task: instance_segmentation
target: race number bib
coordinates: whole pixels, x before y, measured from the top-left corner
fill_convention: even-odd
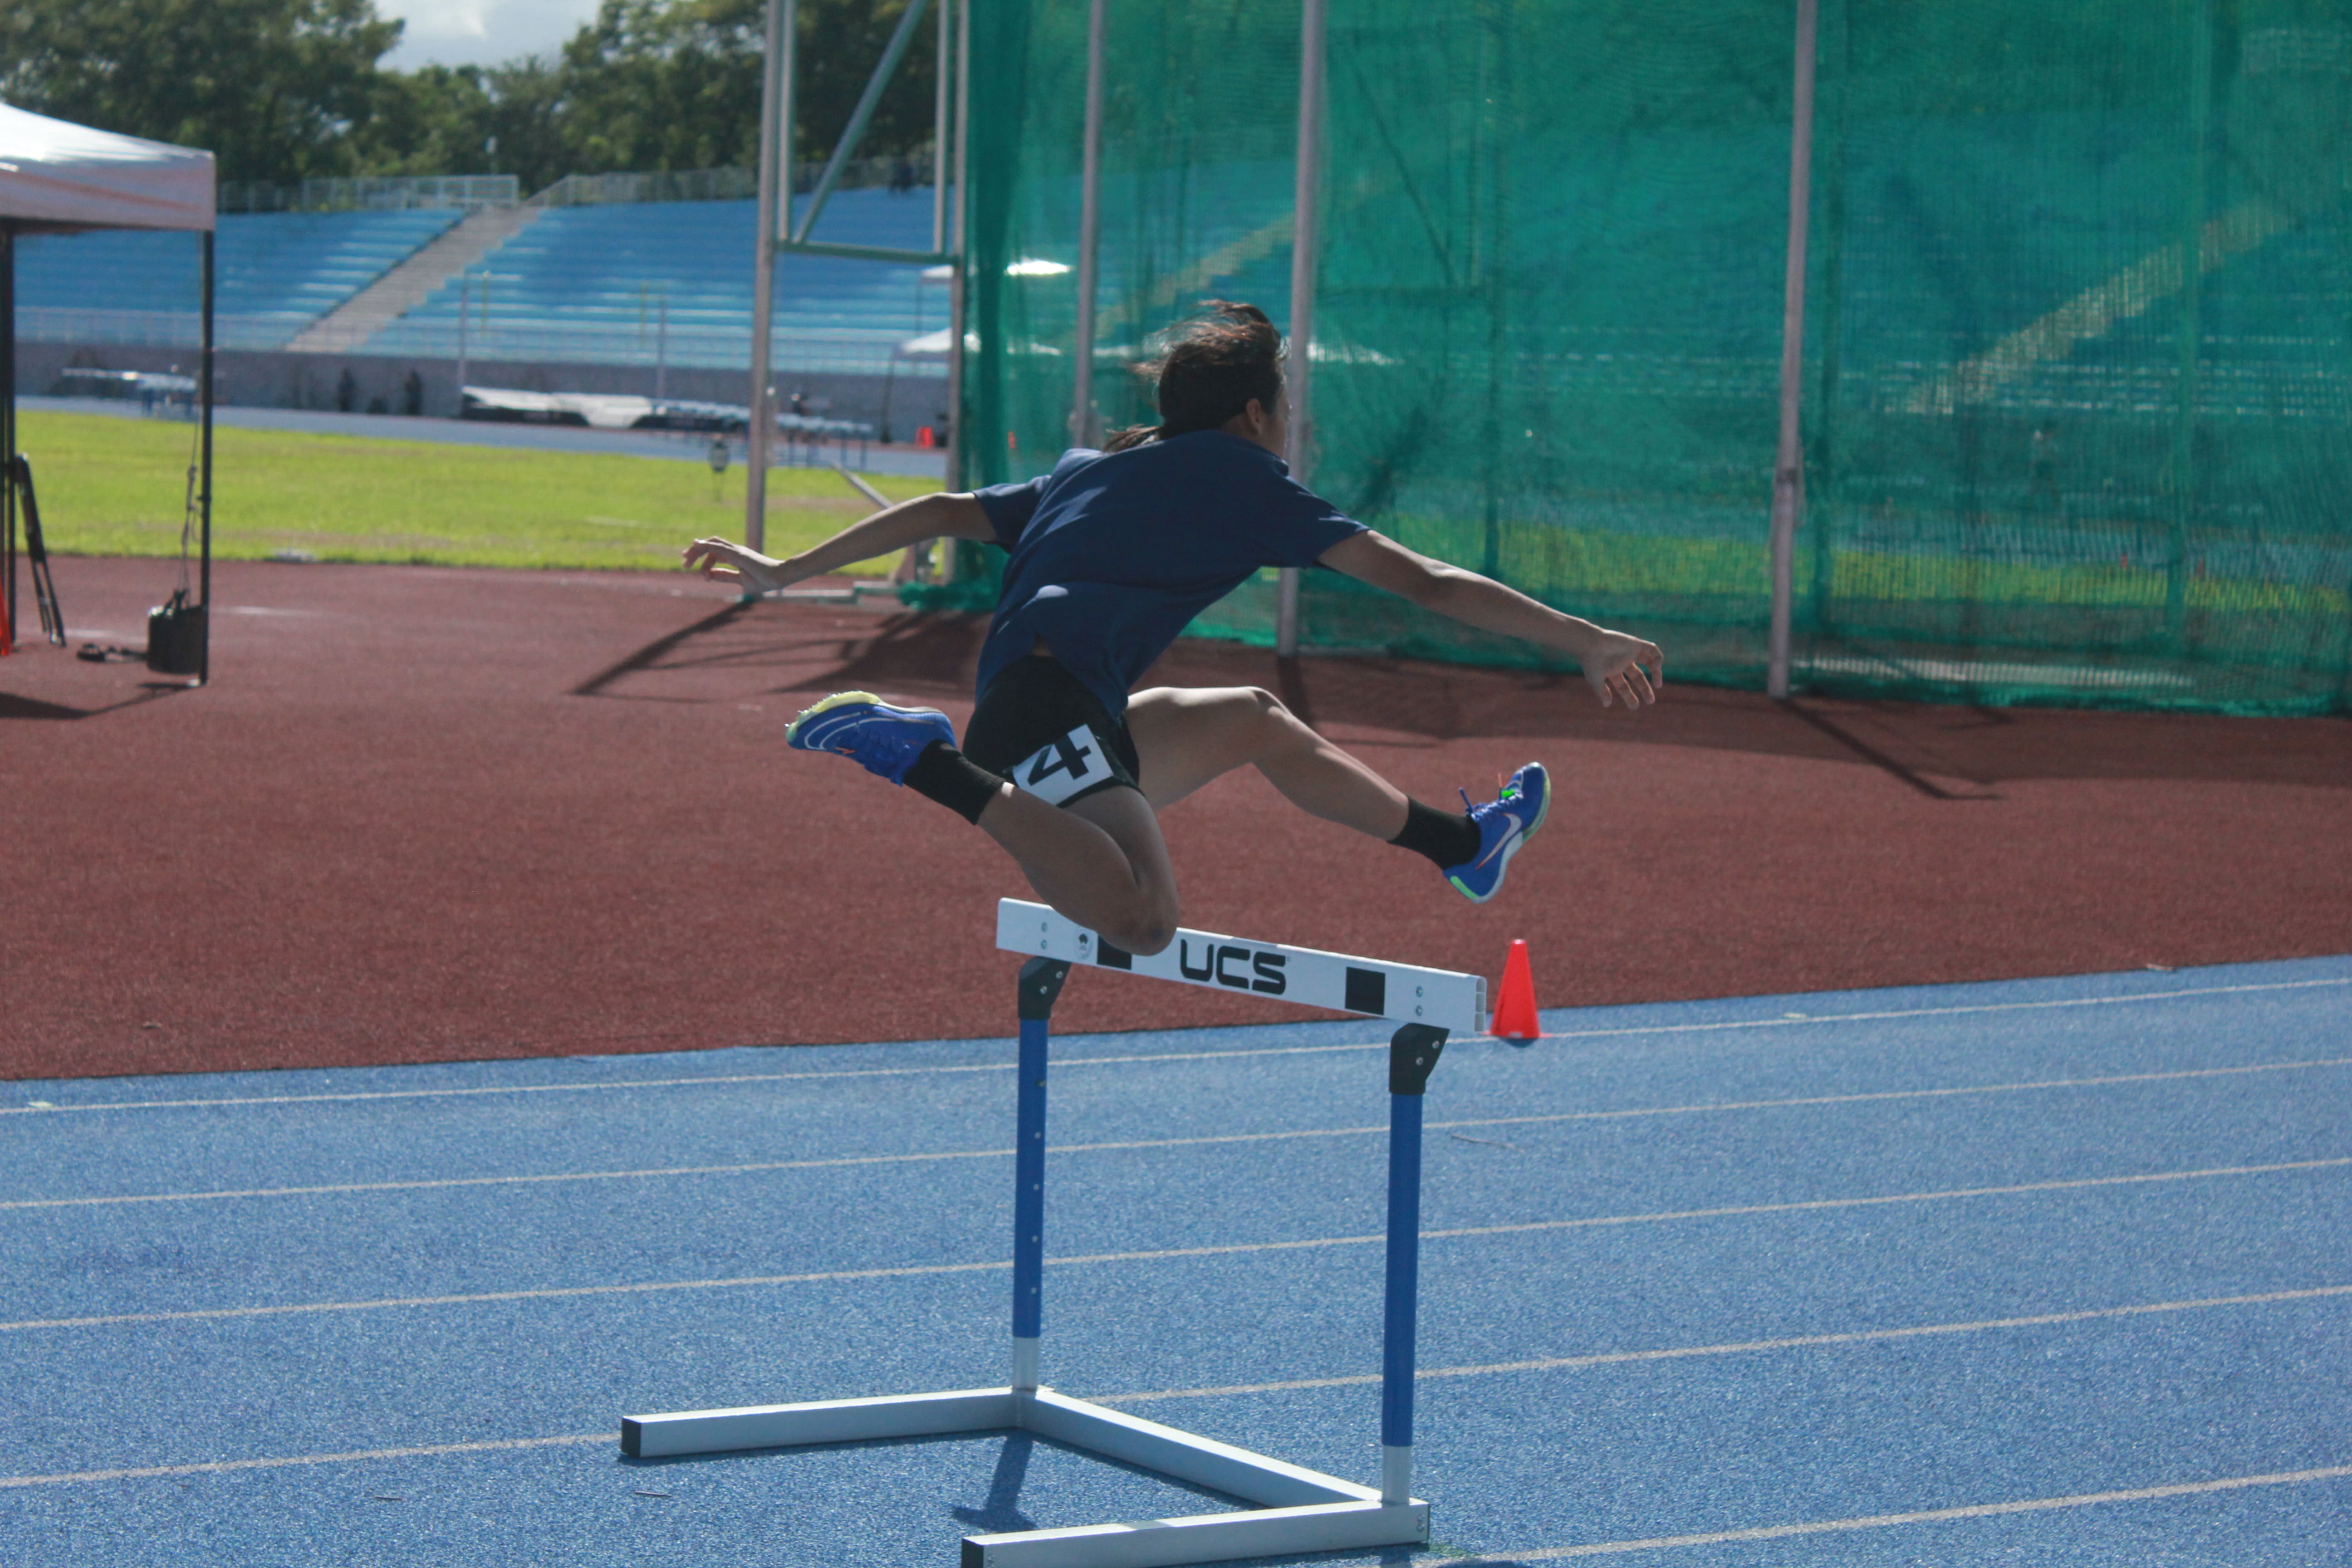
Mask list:
[[[1016,786],[1056,806],[1091,786],[1111,780],[1115,776],[1102,743],[1088,727],[1081,724],[1017,763],[1011,775]]]

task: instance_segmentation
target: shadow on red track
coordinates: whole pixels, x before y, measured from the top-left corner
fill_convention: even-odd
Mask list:
[[[1318,656],[1284,661],[1244,645],[1200,641],[1179,645],[1146,678],[1147,685],[1267,685],[1310,724],[1440,742],[1502,735],[1728,750],[1769,756],[1868,763],[1930,800],[1985,800],[2000,783],[2033,779],[2166,779],[2352,789],[2352,724],[2341,720],[2269,720],[2118,711],[1992,708],[1807,698],[1776,703],[1756,693],[1677,684],[1662,705],[1637,714],[1601,707],[1580,676],[1456,667],[1368,656]],[[987,625],[983,616],[899,614],[876,620],[866,636],[823,639],[784,634],[772,619],[746,624],[739,604],[658,638],[574,689],[575,695],[614,695],[630,676],[726,668],[795,673],[818,654],[830,661],[824,672],[787,679],[768,689],[778,693],[865,689],[937,700],[967,700]]]

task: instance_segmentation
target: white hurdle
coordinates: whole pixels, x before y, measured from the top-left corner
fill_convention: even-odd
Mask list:
[[[1410,1495],[1423,1090],[1449,1034],[1480,1029],[1486,1010],[1483,977],[1185,930],[1159,955],[1131,955],[1041,905],[1006,899],[999,902],[997,946],[1027,955],[1017,985],[1020,1037],[1015,1172],[1012,1381],[1004,1387],[623,1417],[622,1454],[640,1458],[1014,1428],[1244,1500],[1257,1506],[1228,1513],[964,1537],[961,1568],[1156,1568],[1251,1557],[1429,1542],[1429,1504]],[[1052,1008],[1074,963],[1267,996],[1396,1021],[1390,1056],[1391,1124],[1380,1488],[1368,1488],[1058,1394],[1040,1382],[1047,1044]]]

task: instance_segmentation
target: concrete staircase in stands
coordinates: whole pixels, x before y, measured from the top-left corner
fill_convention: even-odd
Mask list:
[[[474,212],[295,337],[286,346],[290,353],[355,353],[381,329],[425,300],[445,282],[478,262],[544,214],[545,207],[487,208]]]

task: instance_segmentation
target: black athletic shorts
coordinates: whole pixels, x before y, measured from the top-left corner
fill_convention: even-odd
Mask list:
[[[1118,784],[1136,788],[1140,763],[1124,717],[1112,718],[1095,696],[1055,658],[1034,653],[1013,663],[996,676],[981,697],[964,734],[963,753],[982,768],[1006,776],[1019,788],[1053,805],[1064,805]]]

